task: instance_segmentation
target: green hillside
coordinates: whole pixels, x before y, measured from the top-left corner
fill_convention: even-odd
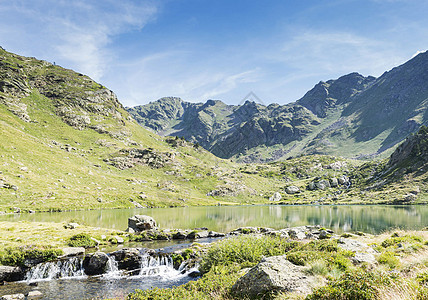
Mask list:
[[[83,75],[46,62],[9,53],[0,48],[0,211],[53,210],[99,208],[204,205],[263,202],[265,198],[258,195],[276,189],[277,182],[240,172],[234,163],[217,158],[202,148],[181,140],[165,139],[142,128],[128,114],[111,91]],[[213,191],[221,191],[221,197],[206,196]]]

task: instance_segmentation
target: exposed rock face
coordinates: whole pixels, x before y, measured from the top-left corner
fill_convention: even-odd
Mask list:
[[[147,230],[156,229],[157,227],[156,222],[152,217],[144,215],[134,215],[133,217],[129,218],[128,219],[128,227],[134,230],[134,232],[139,232]]]
[[[158,152],[151,149],[140,149],[132,148],[130,149],[124,149],[120,150],[116,156],[109,158],[104,159],[105,162],[118,168],[122,170],[134,167],[136,165],[147,165],[153,168],[160,168],[166,166],[164,165],[172,163],[175,157],[175,154],[170,152]]]
[[[33,95],[40,97],[40,95],[44,96],[50,100],[55,108],[55,113],[62,118],[64,122],[77,129],[82,129],[93,126],[93,122],[98,120],[102,117],[115,119],[119,125],[125,119],[122,115],[123,108],[112,91],[95,82],[86,76],[50,63],[33,58],[29,58],[10,53],[0,48],[0,103],[4,104],[13,113],[23,120],[29,122],[31,120],[27,112],[27,106],[22,101],[23,98]]]
[[[349,157],[366,157],[376,156],[399,143],[423,124],[428,124],[427,104],[428,90],[426,83],[428,64],[428,51],[418,55],[402,65],[397,67],[377,78],[371,76],[365,77],[357,73],[351,73],[334,80],[322,81],[317,84],[300,99],[295,102],[284,105],[272,104],[266,105],[248,101],[239,106],[229,105],[217,100],[209,100],[205,103],[189,103],[177,98],[164,98],[146,105],[127,109],[141,125],[154,130],[161,135],[180,136],[199,144],[216,155],[225,158],[235,158],[243,162],[275,160],[304,153],[311,154],[333,154],[342,148],[344,139],[347,146],[342,155]],[[335,164],[330,167],[336,169],[345,169],[345,165]],[[383,140],[374,138],[382,135],[386,136]],[[350,143],[357,147],[349,147]]]
[[[99,275],[105,273],[109,259],[106,253],[102,252],[97,252],[95,253],[86,255],[83,261],[83,266],[84,270],[87,275]]]
[[[14,281],[23,280],[24,278],[25,273],[24,272],[20,267],[4,266],[0,266],[0,282],[7,281],[7,282],[12,281]]]
[[[287,260],[285,256],[275,256],[262,259],[260,263],[254,267],[245,275],[239,279],[232,287],[232,292],[237,295],[245,295],[251,297],[257,297],[259,298],[270,292],[293,292],[305,295],[311,293],[313,288],[317,285],[317,279],[304,273],[305,267],[295,265]]]

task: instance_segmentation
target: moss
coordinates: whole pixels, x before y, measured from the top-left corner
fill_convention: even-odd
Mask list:
[[[68,239],[68,240],[67,244],[72,247],[83,247],[87,248],[94,247],[96,246],[96,242],[87,234],[83,233],[75,235],[74,235]]]
[[[36,260],[41,262],[46,261],[50,261],[55,259],[59,256],[63,254],[61,249],[46,248],[42,248],[35,246],[27,245],[21,247],[11,248],[7,248],[0,251],[0,264],[14,266],[23,266],[26,260]]]

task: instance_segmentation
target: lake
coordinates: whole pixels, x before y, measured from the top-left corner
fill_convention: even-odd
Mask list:
[[[310,205],[294,206],[272,205],[262,205],[260,206],[224,206],[135,209],[98,210],[24,214],[4,215],[0,217],[0,221],[21,221],[56,222],[71,221],[97,227],[102,227],[123,230],[127,229],[127,219],[136,214],[142,214],[152,216],[158,223],[161,228],[172,228],[191,229],[201,227],[206,227],[210,230],[225,232],[244,226],[269,227],[276,229],[305,225],[321,225],[331,229],[338,233],[346,231],[361,231],[373,234],[396,228],[409,229],[421,229],[428,226],[428,206],[424,205],[412,206],[380,206],[358,205],[336,206],[316,206]]]

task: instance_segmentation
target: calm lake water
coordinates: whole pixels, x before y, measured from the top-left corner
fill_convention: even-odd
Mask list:
[[[368,206],[364,205],[342,206],[292,206],[266,205],[264,206],[228,206],[139,209],[99,210],[52,213],[20,214],[0,216],[0,220],[17,221],[32,221],[55,222],[71,221],[97,227],[112,228],[122,230],[127,229],[127,219],[136,214],[143,214],[151,216],[156,220],[161,228],[174,228],[189,229],[201,227],[206,227],[210,230],[225,232],[244,226],[271,227],[276,229],[304,225],[320,225],[333,229],[337,234],[346,231],[361,231],[369,233],[378,233],[395,228],[412,229],[420,229],[428,226],[428,205],[410,206]]]

